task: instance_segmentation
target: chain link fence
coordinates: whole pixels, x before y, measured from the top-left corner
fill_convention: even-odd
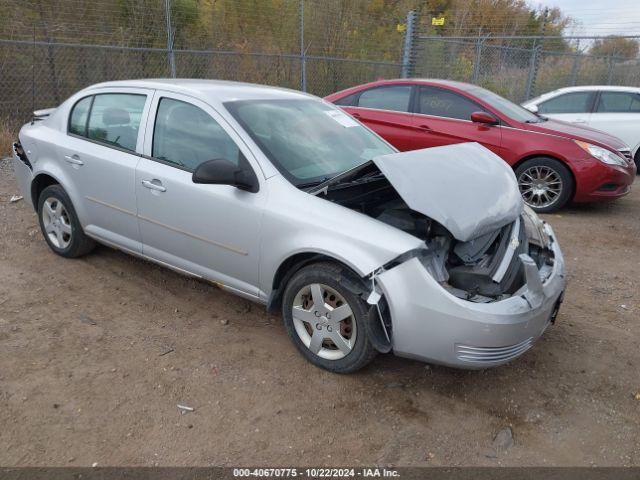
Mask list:
[[[594,56],[582,52],[593,39],[543,36],[454,36],[418,26],[428,24],[402,3],[368,3],[363,10],[361,2],[339,0],[281,0],[277,2],[222,0],[214,2],[199,2],[188,0],[47,0],[0,0],[3,19],[0,24],[0,121],[18,125],[29,118],[33,109],[56,106],[77,90],[100,81],[137,78],[180,77],[226,79],[299,89],[321,96],[355,85],[383,78],[412,77],[453,79],[479,84],[517,102],[562,86],[592,84],[640,85],[640,61],[611,56]]]
[[[537,95],[563,87],[581,85],[613,85],[640,86],[640,59],[630,59],[614,56],[599,56],[583,53],[573,48],[562,51],[547,50],[544,43],[554,39],[544,36],[523,38],[517,37],[492,38],[484,36],[474,37],[445,37],[420,35],[416,40],[411,76],[422,78],[443,78],[478,84],[516,102],[522,102]],[[565,43],[594,40],[597,37],[562,37]],[[532,44],[530,48],[508,46],[518,40]]]
[[[82,45],[4,40],[0,39],[0,67],[3,73],[0,83],[0,116],[27,120],[33,109],[55,106],[79,89],[98,82],[123,79],[168,77],[172,76],[170,56],[174,59],[176,76],[186,78],[207,78],[239,81],[301,89],[302,69],[306,69],[306,90],[320,96],[378,78],[394,78],[399,76],[401,64],[381,61],[350,59],[310,55],[250,53],[198,50],[170,50],[153,48]]]

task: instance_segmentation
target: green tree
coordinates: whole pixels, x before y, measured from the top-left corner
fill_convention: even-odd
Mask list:
[[[600,56],[609,56],[627,59],[633,59],[638,57],[639,49],[638,41],[634,39],[610,36],[603,39],[595,40],[590,49],[590,54]]]

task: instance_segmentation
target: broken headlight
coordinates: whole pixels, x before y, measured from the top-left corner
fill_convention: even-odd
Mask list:
[[[550,238],[546,230],[544,221],[529,207],[525,205],[522,217],[524,221],[526,234],[529,242],[544,248],[548,248],[550,243]]]

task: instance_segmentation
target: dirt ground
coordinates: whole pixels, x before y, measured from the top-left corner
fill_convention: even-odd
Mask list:
[[[80,260],[66,260],[51,253],[42,239],[34,213],[24,201],[8,202],[17,189],[8,162],[3,162],[0,174],[0,465],[210,465],[331,466],[386,465],[640,465],[640,362],[640,181],[630,195],[612,204],[573,207],[546,217],[558,233],[567,261],[570,285],[558,319],[533,349],[509,365],[486,371],[458,371],[384,355],[359,374],[344,376],[327,373],[305,362],[287,338],[280,318],[267,315],[263,308],[212,287],[105,247]],[[497,447],[493,437],[509,426],[515,442]],[[195,411],[181,415],[176,404],[192,406]]]

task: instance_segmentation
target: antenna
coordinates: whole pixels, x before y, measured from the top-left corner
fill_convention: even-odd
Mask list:
[[[36,52],[36,26],[34,20],[33,27],[33,40],[32,63],[32,117],[31,124],[33,125],[35,121],[34,115],[35,109],[35,88],[36,90],[35,81],[35,74]]]

